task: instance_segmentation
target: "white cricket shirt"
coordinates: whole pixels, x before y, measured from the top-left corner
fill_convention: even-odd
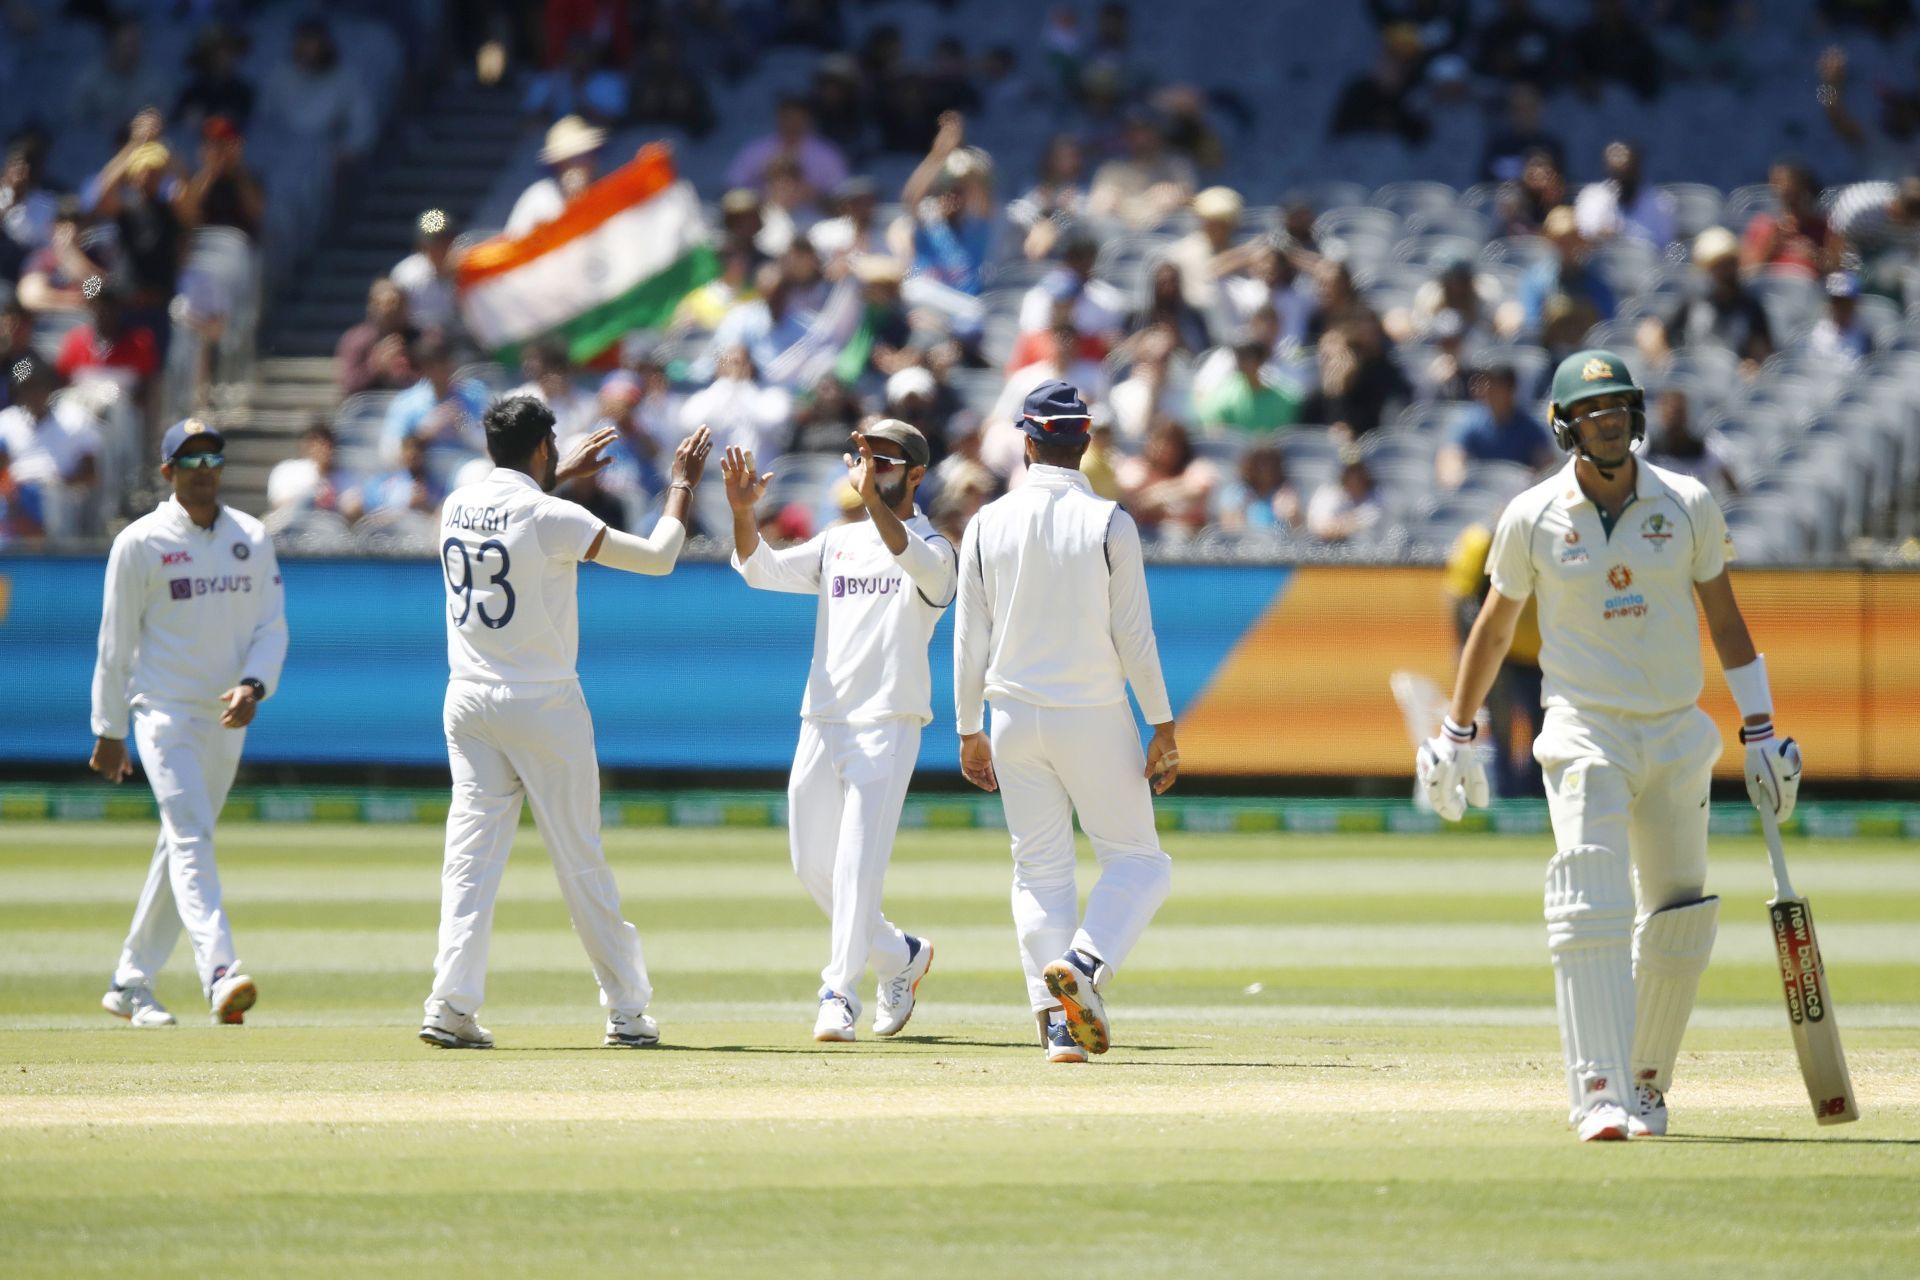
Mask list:
[[[546,494],[527,473],[496,467],[484,480],[456,489],[442,505],[440,558],[451,678],[494,684],[543,683],[575,680],[578,643],[577,566],[605,525],[580,505]]]
[[[1138,530],[1134,520],[1114,503],[1097,497],[1080,471],[1036,464],[1027,470],[1027,484],[982,508],[967,528],[961,550],[955,641],[956,726],[962,735],[982,729],[982,698],[1009,698],[1039,706],[1092,708],[1124,701],[1129,683],[1149,724],[1163,724],[1173,719],[1153,631]]]
[[[223,506],[211,529],[198,527],[176,499],[170,497],[152,512],[132,522],[114,539],[107,564],[103,609],[91,698],[91,729],[97,737],[126,738],[130,708],[146,708],[215,719],[225,710],[220,696],[245,677],[260,680],[270,697],[277,687],[288,645],[282,581],[271,539],[258,519]]]
[[[731,562],[751,587],[818,596],[812,664],[800,714],[807,719],[829,723],[866,724],[903,717],[924,725],[932,720],[928,645],[941,616],[954,599],[957,559],[953,547],[917,509],[905,524],[909,544],[898,557],[889,551],[871,520],[831,528],[800,546],[775,551],[762,540],[744,561],[736,553]]]
[[[1730,558],[1731,542],[1722,512],[1708,490],[1695,479],[1636,460],[1635,493],[1608,536],[1596,506],[1579,487],[1573,462],[1512,500],[1500,519],[1488,560],[1493,588],[1511,600],[1537,595],[1545,705],[1642,715],[1668,714],[1697,703],[1704,681],[1693,584],[1717,578]]]

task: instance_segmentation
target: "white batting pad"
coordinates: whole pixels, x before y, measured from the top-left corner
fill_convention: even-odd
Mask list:
[[[1709,897],[1648,915],[1634,931],[1633,948],[1636,1013],[1632,1060],[1635,1081],[1652,1084],[1664,1093],[1668,1089],[1677,1056],[1716,937],[1719,898]]]
[[[1567,1066],[1571,1121],[1602,1102],[1625,1106],[1632,1093],[1629,1071],[1635,1000],[1631,948],[1634,910],[1627,855],[1598,845],[1581,845],[1556,852],[1546,874],[1545,915],[1556,980],[1556,1002]]]

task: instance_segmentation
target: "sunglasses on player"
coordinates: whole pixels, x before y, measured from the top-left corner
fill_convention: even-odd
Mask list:
[[[175,466],[187,470],[216,469],[224,466],[224,455],[217,452],[205,452],[176,456],[172,461]]]
[[[876,473],[885,473],[894,469],[909,465],[906,460],[875,453],[872,457],[873,467]],[[850,460],[850,465],[858,465],[858,458]]]

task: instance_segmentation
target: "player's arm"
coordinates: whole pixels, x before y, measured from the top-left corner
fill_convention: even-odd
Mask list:
[[[966,779],[987,792],[997,790],[997,780],[991,758],[991,747],[982,720],[990,640],[991,612],[982,574],[979,541],[979,522],[971,522],[963,535],[956,606],[954,640],[956,727],[961,739],[961,768]]]
[[[132,774],[126,748],[129,718],[128,681],[138,644],[140,623],[144,610],[145,581],[132,538],[124,536],[114,542],[108,560],[96,663],[91,688],[91,728],[96,737],[88,767],[111,782],[118,783]]]
[[[686,520],[693,490],[700,480],[712,444],[707,426],[702,426],[678,445],[671,470],[670,489],[664,512],[651,535],[639,536],[602,526],[581,558],[616,570],[659,577],[672,572],[686,537]]]
[[[879,492],[871,447],[863,434],[856,431],[852,436],[860,458],[858,494],[885,546],[895,558],[925,600],[941,608],[953,601],[958,567],[951,545],[942,539],[939,548],[908,528]]]
[[[1728,573],[1723,567],[1714,577],[1694,584],[1713,644],[1742,721],[1739,735],[1745,750],[1743,773],[1750,801],[1782,822],[1792,815],[1804,765],[1795,739],[1775,736],[1770,685],[1764,656],[1758,653],[1734,595]]]
[[[774,473],[758,473],[753,452],[731,445],[724,451],[721,461],[723,481],[732,516],[735,547],[730,563],[751,588],[799,594],[819,594],[824,534],[798,546],[777,550],[764,543],[758,533],[756,509]]]
[[[260,618],[251,637],[240,681],[221,696],[227,707],[220,719],[226,728],[245,728],[254,718],[258,704],[277,688],[288,647],[289,635],[285,617],[282,577],[271,542],[267,541],[258,549],[263,605]]]
[[[1153,628],[1137,525],[1125,511],[1116,509],[1109,525],[1107,541],[1109,576],[1110,632],[1123,671],[1154,734],[1148,745],[1146,776],[1152,780],[1156,794],[1164,793],[1177,779],[1180,761],[1175,736],[1174,717],[1165,683]]]
[[[1496,589],[1489,592],[1474,623],[1463,650],[1448,711],[1450,723],[1463,729],[1473,725],[1479,708],[1484,704],[1511,646],[1518,621],[1526,601],[1509,598]]]

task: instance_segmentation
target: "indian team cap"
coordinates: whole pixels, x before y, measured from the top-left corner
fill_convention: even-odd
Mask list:
[[[1064,381],[1052,380],[1039,385],[1026,398],[1018,425],[1030,438],[1045,443],[1074,444],[1089,438],[1091,424],[1090,411],[1076,389]]]
[[[1567,413],[1579,402],[1607,394],[1628,393],[1639,397],[1641,393],[1624,361],[1612,352],[1599,349],[1588,349],[1571,354],[1559,364],[1552,379],[1550,400],[1560,413]]]
[[[880,440],[892,443],[901,448],[911,466],[926,467],[930,460],[930,446],[924,435],[915,427],[903,420],[889,418],[880,421],[862,431],[869,441]]]
[[[206,438],[212,441],[216,449],[224,449],[224,436],[215,428],[198,418],[187,418],[171,426],[164,435],[161,454],[163,462],[172,462],[191,439]]]

